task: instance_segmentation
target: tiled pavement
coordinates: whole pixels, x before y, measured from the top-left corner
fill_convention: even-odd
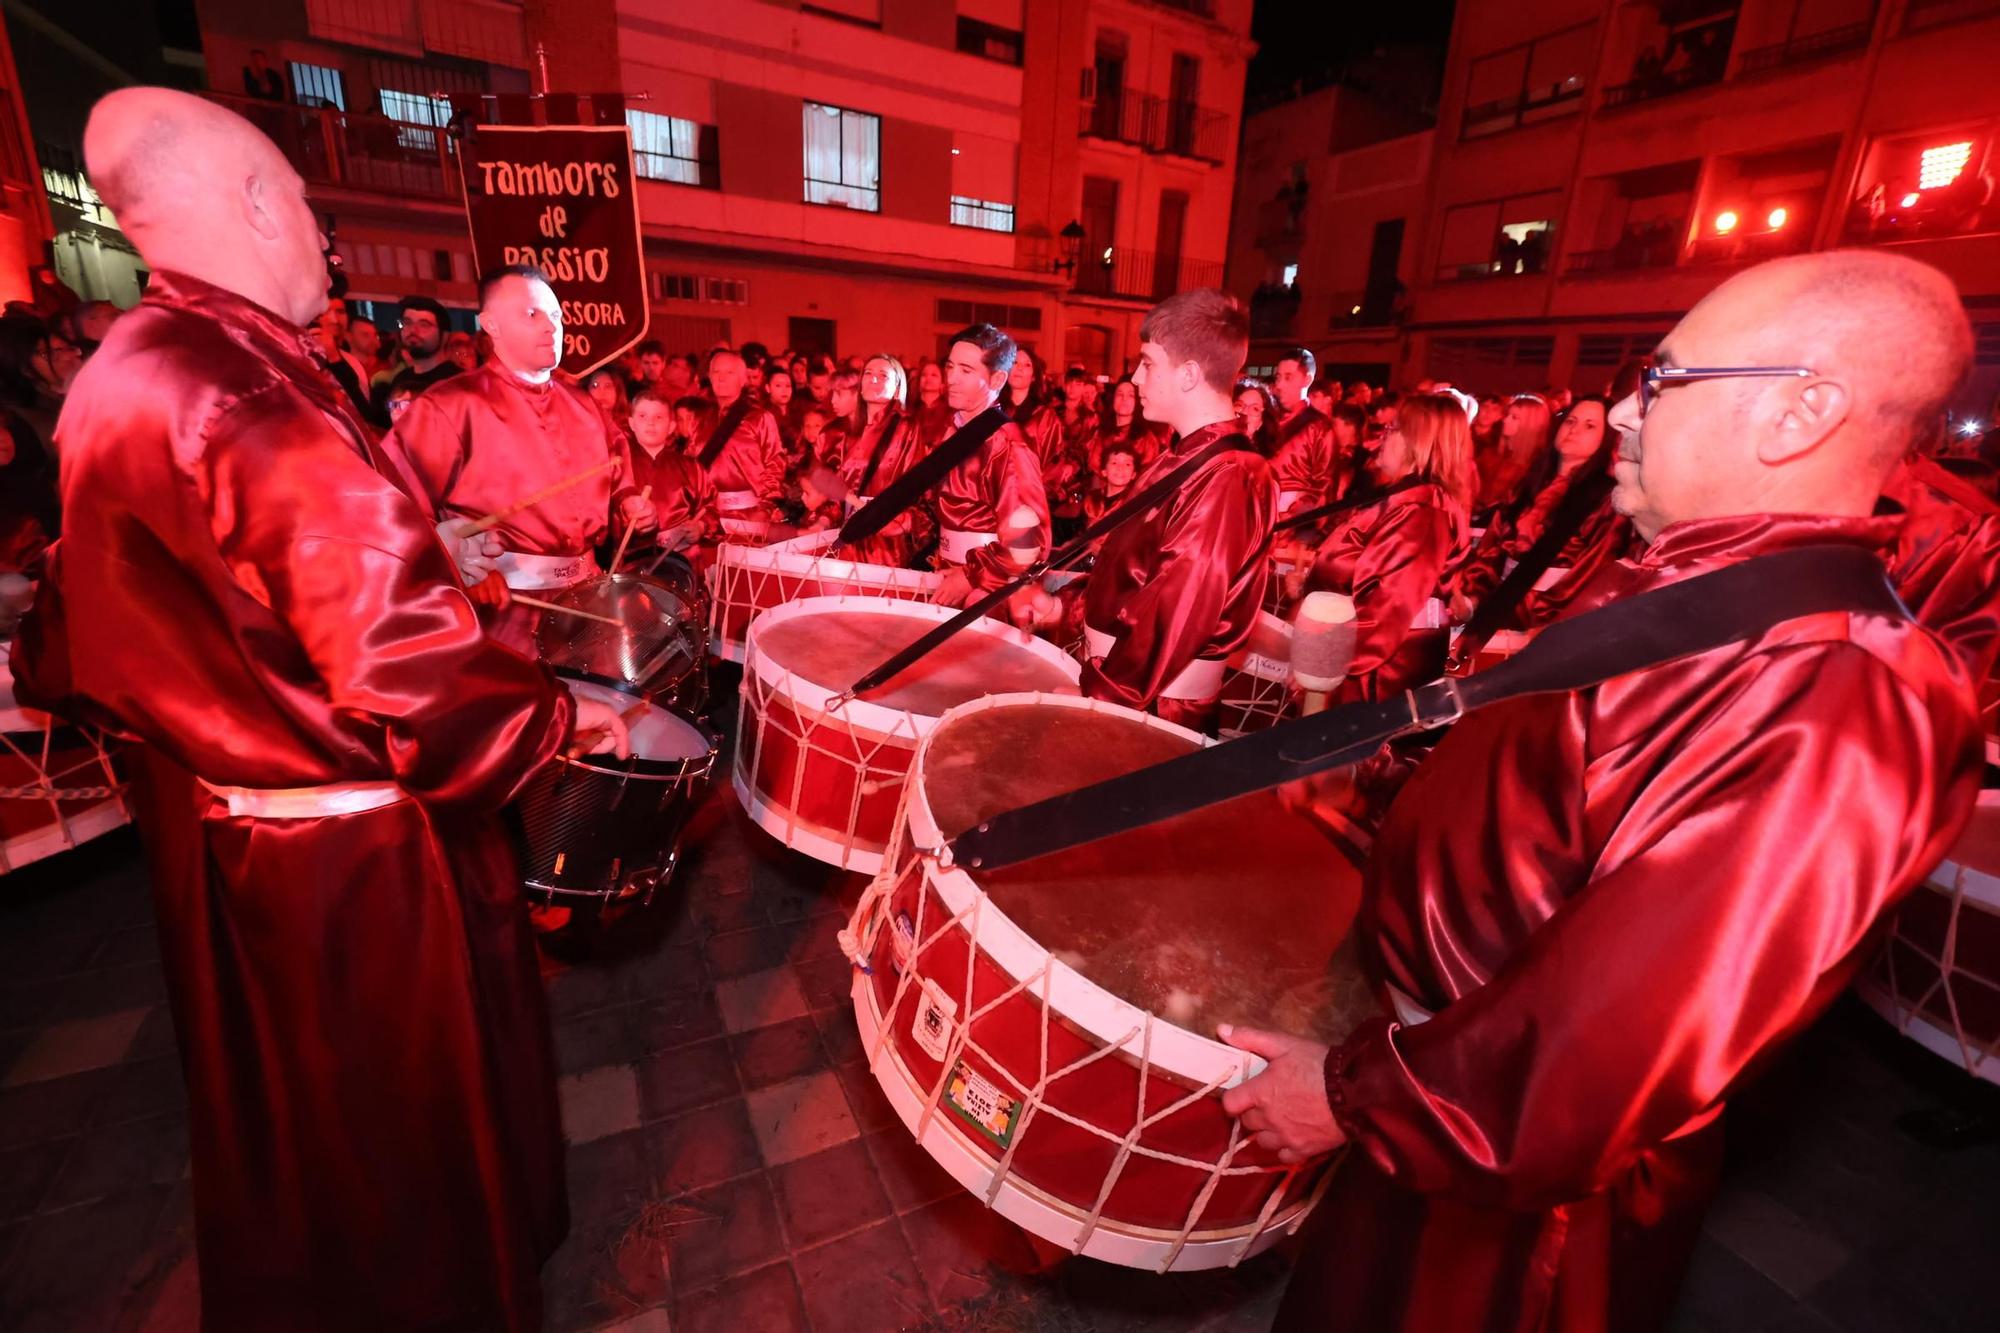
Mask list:
[[[900,1130],[861,1063],[834,933],[861,884],[777,849],[718,790],[698,817],[669,926],[657,947],[618,965],[549,968],[570,1153],[571,1237],[544,1272],[552,1330],[939,1330],[1257,1330],[1268,1326],[1289,1260],[1274,1253],[1233,1272],[1159,1278],[1045,1252],[958,1189]],[[0,1330],[193,1330],[198,1299],[191,1261],[184,1108],[142,871],[129,833],[0,882]],[[1843,1008],[1804,1040],[1736,1110],[1729,1175],[1676,1320],[1677,1330],[1775,1333],[2000,1328],[1990,1275],[2000,1248],[2000,1144],[1944,1152],[1919,1146],[1893,1127],[1899,1112],[1965,1101],[1968,1089],[1858,1011]]]

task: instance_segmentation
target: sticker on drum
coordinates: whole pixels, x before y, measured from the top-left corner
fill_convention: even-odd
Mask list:
[[[921,1003],[916,1006],[912,1024],[912,1036],[920,1048],[935,1060],[943,1062],[949,1049],[957,1012],[957,1003],[933,981],[924,978]]]
[[[907,912],[899,912],[895,919],[891,940],[892,950],[892,965],[899,975],[908,967],[915,945],[915,935],[914,924]]]
[[[1010,1146],[1022,1106],[1020,1101],[1007,1097],[999,1087],[969,1068],[963,1059],[954,1066],[945,1094],[948,1102],[961,1118],[1002,1148]]]

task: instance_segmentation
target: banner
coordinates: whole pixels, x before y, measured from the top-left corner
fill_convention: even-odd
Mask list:
[[[578,378],[614,359],[645,336],[649,320],[639,209],[629,131],[625,126],[480,126],[460,146],[459,156],[475,265],[481,273],[504,265],[531,264],[546,274],[561,306],[563,333],[560,369]]]

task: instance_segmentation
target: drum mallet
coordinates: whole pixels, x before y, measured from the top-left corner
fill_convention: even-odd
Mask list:
[[[623,461],[614,454],[602,463],[564,478],[495,513],[478,520],[460,534],[460,538],[478,534],[497,526],[505,520],[603,472],[621,467]]]
[[[624,622],[612,617],[527,596],[515,591],[511,596],[511,602],[541,610],[594,621],[624,629]]]
[[[1303,691],[1302,714],[1310,715],[1324,711],[1330,704],[1331,694],[1347,675],[1356,651],[1357,630],[1354,604],[1350,596],[1325,590],[1307,595],[1294,619],[1291,658],[1294,683]]]
[[[636,530],[633,524],[628,521],[615,552],[607,573],[615,575],[625,555],[628,546]],[[641,491],[638,498],[649,502],[653,485],[649,483]]]

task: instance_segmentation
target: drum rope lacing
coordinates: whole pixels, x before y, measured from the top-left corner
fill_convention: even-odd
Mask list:
[[[926,937],[924,928],[932,894],[921,881],[923,863],[930,855],[918,849],[909,862],[898,861],[905,842],[899,837],[838,938],[852,963],[873,975],[868,963],[886,916],[886,905],[905,875],[918,876],[917,907],[910,950],[867,1055],[870,1068],[875,1068],[913,983],[917,958],[956,928],[968,935],[964,990],[955,999],[964,1017],[951,1017],[952,1037],[914,1131],[920,1144],[935,1116],[950,1076],[968,1050],[1023,1097],[1021,1118],[994,1169],[984,1200],[990,1208],[1011,1175],[1014,1156],[1037,1114],[1043,1112],[1117,1146],[1116,1157],[1070,1248],[1079,1255],[1102,1223],[1103,1210],[1133,1155],[1203,1172],[1207,1176],[1159,1268],[1166,1273],[1195,1232],[1205,1209],[1224,1176],[1282,1175],[1269,1192],[1254,1225],[1247,1228],[1228,1266],[1235,1267],[1266,1230],[1301,1166],[1235,1166],[1235,1158],[1251,1144],[1239,1121],[1232,1121],[1228,1146],[1217,1161],[1197,1159],[1140,1144],[1140,1136],[1149,1128],[1220,1091],[1233,1074],[1249,1075],[1249,1059],[1171,1104],[1147,1115],[1146,1092],[1154,1070],[1151,1045],[1156,1018],[1149,1013],[1122,1037],[1055,1071],[1048,1069],[1053,958],[978,1008],[971,1005],[980,925],[987,894],[976,890],[969,908],[951,916]],[[1046,1098],[1050,1085],[1123,1049],[1135,1036],[1140,1038],[1137,1105],[1132,1128],[1121,1136],[1052,1105]],[[1032,1088],[970,1036],[973,1024],[1002,1004],[1038,985],[1040,989],[1039,1072]],[[1289,1224],[1295,1231],[1324,1191],[1332,1174],[1327,1170]],[[908,786],[901,798],[896,828],[907,830]],[[1024,1180],[1022,1187],[1043,1194]]]
[[[782,550],[783,544],[761,546],[748,543],[724,542],[708,575],[710,598],[710,644],[734,644],[743,651],[749,624],[759,611],[810,596],[869,596],[908,601],[928,601],[940,578],[935,573],[890,566],[878,566],[817,553],[810,555],[803,570],[790,570],[752,563],[752,558],[727,559],[731,547],[745,552],[775,552],[774,557],[795,553]],[[745,618],[737,639],[725,638],[726,616],[741,612]],[[887,580],[871,582],[861,571],[880,572]],[[767,591],[775,593],[768,604],[761,601]]]
[[[91,752],[67,767],[52,773],[49,768],[56,729],[51,722],[43,727],[39,756],[31,754],[6,733],[0,733],[0,747],[41,775],[40,783],[0,787],[0,800],[20,800],[47,804],[67,846],[75,846],[78,840],[69,813],[62,808],[65,803],[96,802],[117,799],[122,807],[127,784],[117,782],[108,751],[94,733],[87,731],[81,733],[90,744]],[[75,787],[57,786],[58,781],[94,768],[113,782]],[[4,846],[0,844],[0,873],[16,868]]]
[[[1876,984],[1899,1015],[1895,1025],[1905,1036],[1912,1021],[1928,1021],[1924,1011],[1939,991],[1943,992],[1953,1031],[1952,1035],[1967,1073],[1990,1078],[1979,1069],[1987,1060],[2000,1058],[2000,1037],[1984,1045],[1970,1039],[1954,983],[1958,979],[1994,991],[1995,983],[1959,965],[1959,927],[1966,900],[1965,879],[1969,868],[1956,864],[1951,889],[1952,901],[1941,951],[1934,953],[1904,931],[1901,911],[1897,913],[1878,958],[1879,969],[1887,976]],[[1896,960],[1898,945],[1929,964],[1936,975],[1914,999],[1903,995]]]

